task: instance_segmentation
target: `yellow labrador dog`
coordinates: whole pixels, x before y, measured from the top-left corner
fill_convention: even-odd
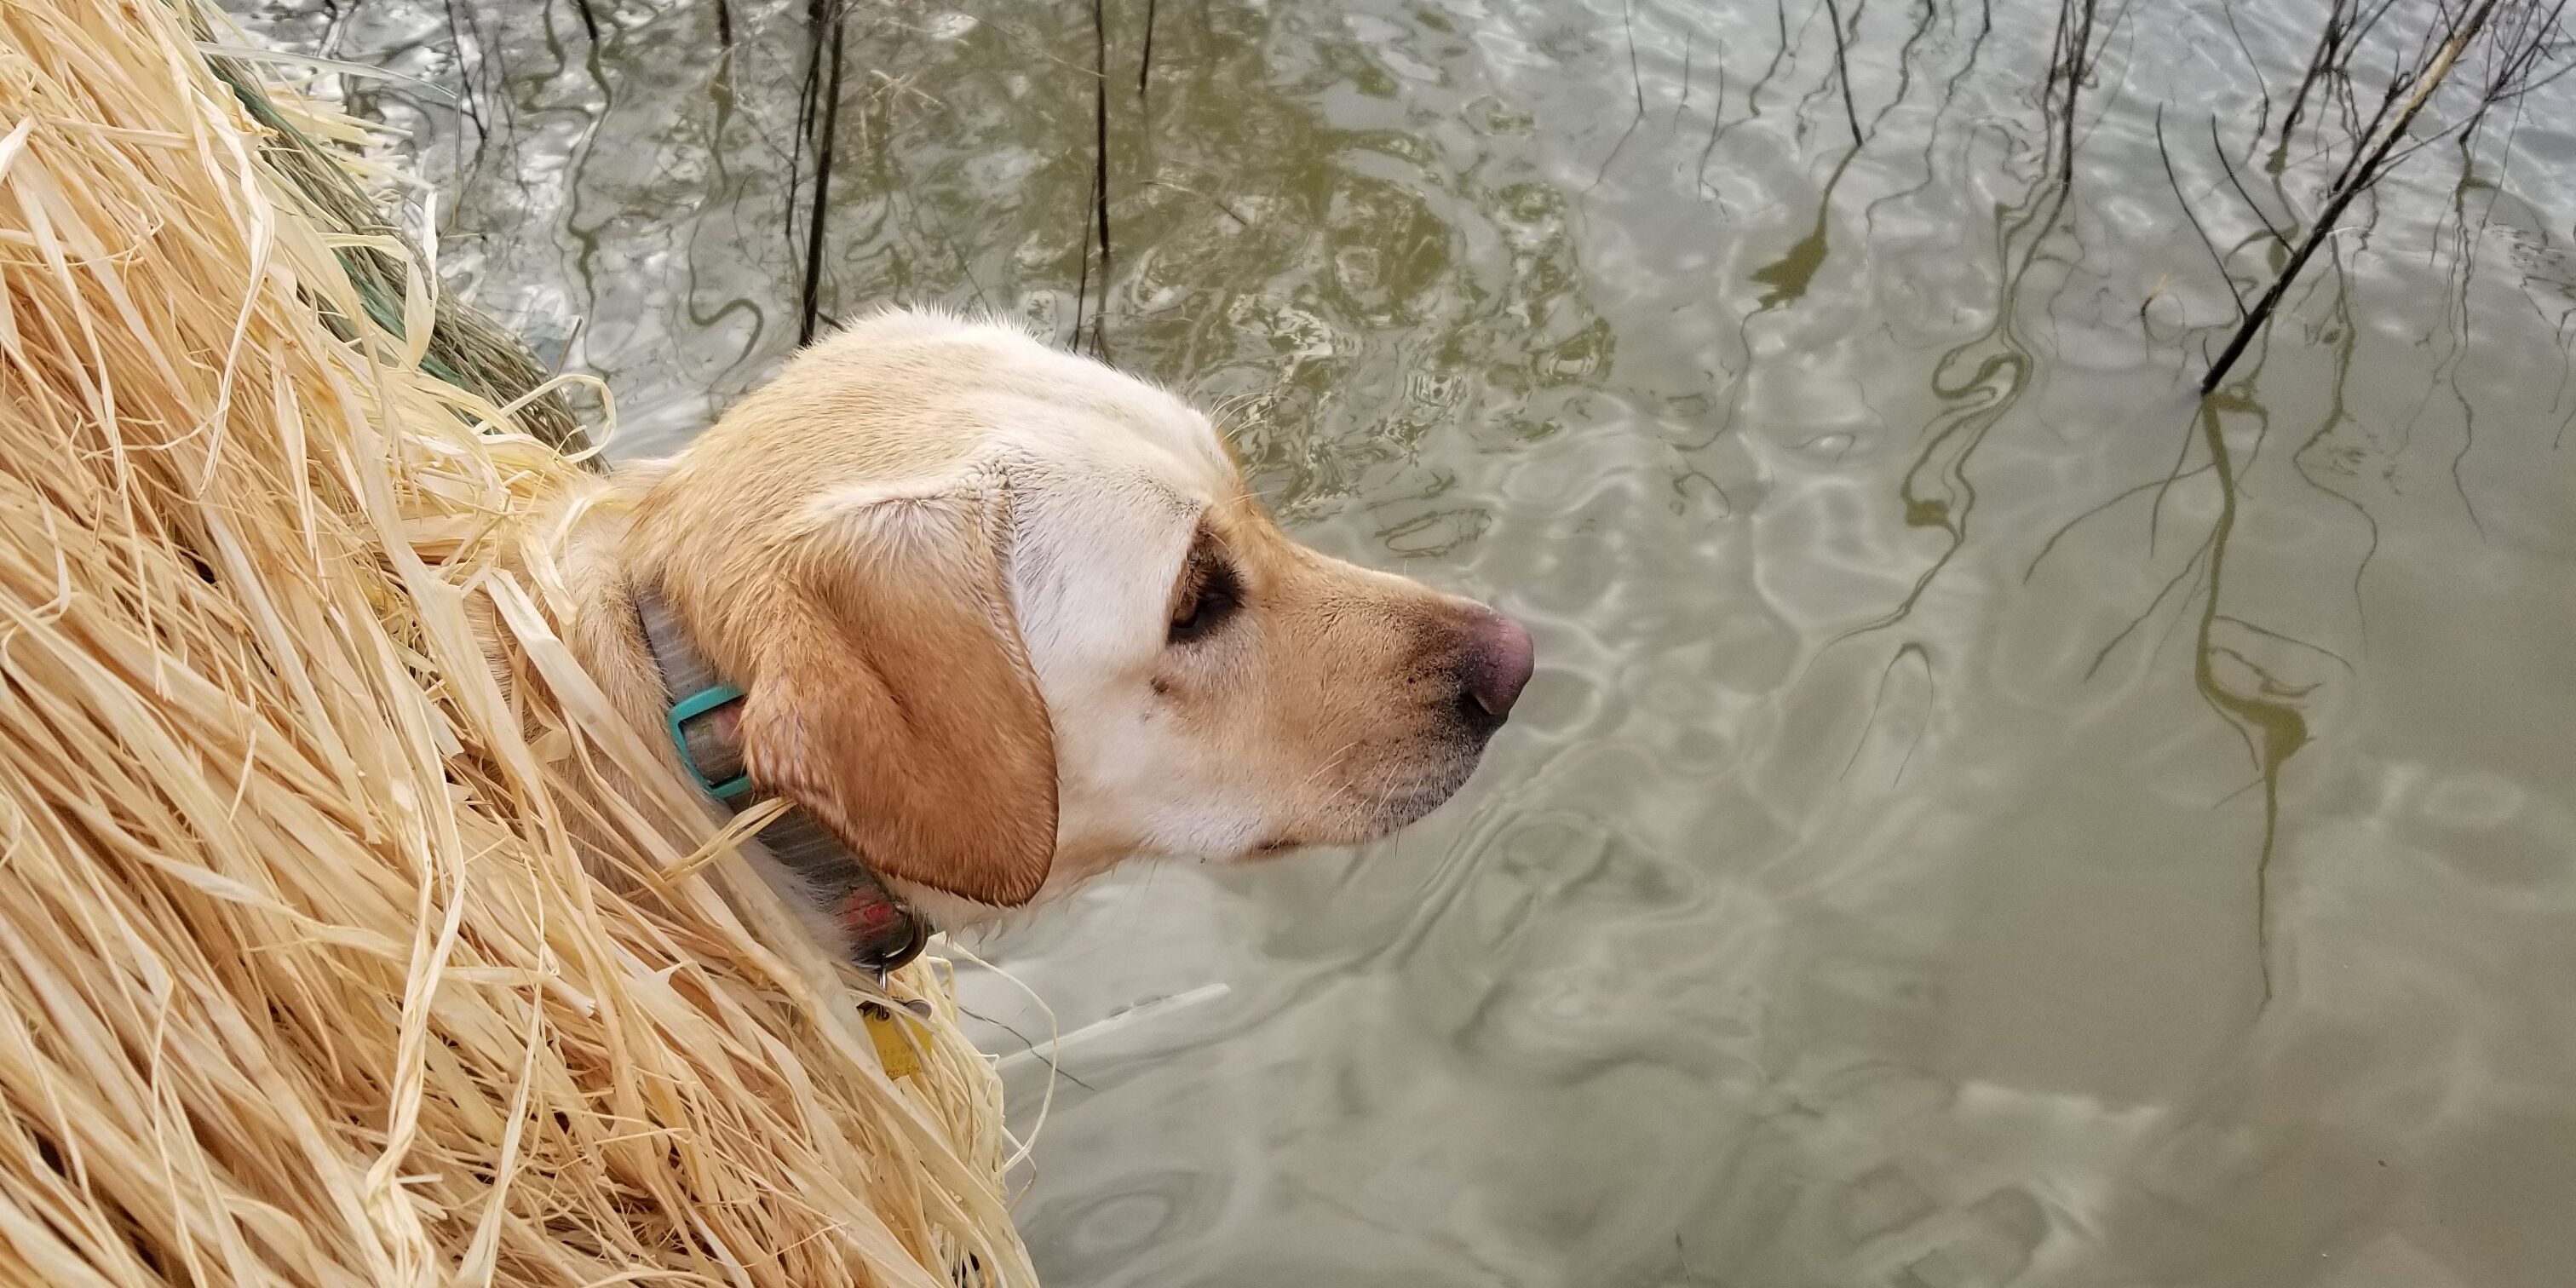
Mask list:
[[[765,832],[757,862],[834,948],[880,968],[908,959],[936,922],[966,924],[1051,896],[1134,855],[1237,857],[1380,837],[1424,815],[1461,787],[1532,673],[1532,640],[1518,624],[1478,604],[1324,556],[1290,541],[1250,495],[1210,420],[1166,392],[1000,324],[900,311],[855,324],[809,348],[675,457],[625,465],[574,505],[563,556],[577,601],[568,636],[606,693],[711,793],[736,808],[777,793],[795,808]]]

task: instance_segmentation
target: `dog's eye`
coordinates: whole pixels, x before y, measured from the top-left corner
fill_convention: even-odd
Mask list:
[[[1189,644],[1205,638],[1230,618],[1241,605],[1241,586],[1234,569],[1205,544],[1193,551],[1175,595],[1166,642],[1175,645]]]

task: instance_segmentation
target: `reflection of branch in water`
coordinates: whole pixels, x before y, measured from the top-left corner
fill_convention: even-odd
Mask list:
[[[2255,764],[2264,802],[2264,820],[2255,858],[2254,936],[2262,1001],[2268,1005],[2274,993],[2269,931],[2270,871],[2278,834],[2282,766],[2309,740],[2305,720],[2295,703],[2315,686],[2287,686],[2242,651],[2217,641],[2216,629],[2221,622],[2254,635],[2322,654],[2351,669],[2341,656],[2221,611],[2227,566],[2242,490],[2241,463],[2232,455],[2224,438],[2222,415],[2229,412],[2264,416],[2259,405],[2226,395],[2203,397],[2196,416],[2198,434],[2186,436],[2183,454],[2165,477],[2131,487],[2058,528],[2031,564],[2032,571],[2074,526],[2145,490],[2155,489],[2160,512],[2164,492],[2182,479],[2212,472],[2218,487],[2219,512],[2203,540],[2151,600],[2098,650],[2084,673],[2087,680],[2180,589],[2198,597],[2201,608],[2194,633],[2194,684],[2204,701],[2240,736]],[[2252,691],[2243,691],[2219,677],[2216,662],[2227,657],[2256,677]],[[2208,456],[2208,462],[2185,471],[2183,466],[2195,441]],[[2256,451],[2266,431],[2257,429]]]
[[[1923,719],[1918,725],[1890,782],[1891,787],[1901,782],[1904,773],[1927,731],[1931,720],[1931,707],[1937,700],[1936,672],[1929,658],[1929,649],[1920,641],[1910,640],[1899,646],[1884,667],[1870,713],[1838,778],[1846,778],[1868,745],[1870,734],[1886,701],[1888,688],[1898,664],[1911,656],[1921,668],[1928,694]]]
[[[1748,114],[1745,120],[1757,119],[1761,114],[1761,93],[1777,76],[1793,47],[1786,17],[1785,0],[1775,0],[1776,43],[1774,52],[1762,75],[1756,79],[1748,93]]]
[[[2265,816],[2255,856],[2254,934],[2262,1001],[2267,1004],[2275,994],[2270,944],[2270,874],[2279,832],[2280,784],[2283,767],[2310,739],[2299,703],[2316,685],[2288,685],[2245,651],[2218,640],[2219,625],[2327,657],[2351,673],[2351,664],[2338,654],[2224,611],[2227,566],[2243,493],[2242,478],[2268,432],[2261,406],[2234,394],[2202,397],[2196,416],[2196,433],[2186,436],[2184,454],[2165,478],[2134,486],[2062,526],[2042,549],[2041,559],[2079,522],[2151,487],[2161,493],[2176,482],[2205,472],[2215,475],[2219,511],[2199,545],[2145,607],[2098,650],[2085,674],[2090,680],[2117,649],[2185,586],[2200,603],[2193,634],[2194,684],[2203,699],[2243,741],[2256,768]],[[2224,435],[2226,417],[2249,414],[2259,419],[2253,452],[2241,460],[2232,454]],[[2254,677],[2250,689],[2229,682],[2218,669],[2223,658]],[[2301,450],[2311,446],[2343,418],[2339,408]],[[2182,469],[2194,444],[2208,457],[2203,465]]]
[[[2345,65],[2360,34],[2374,27],[2393,5],[2395,0],[2380,0],[2365,13],[2360,0],[2332,0],[2319,34],[2319,38],[2301,78],[2289,99],[2270,167],[2277,175],[2284,166],[2293,133],[2303,116],[2310,95],[2330,72]]]
[[[2350,676],[2357,676],[2357,670],[2349,660],[2334,651],[2222,612],[2215,620],[2245,631],[2251,634],[2322,656],[2335,663]],[[2315,683],[2294,688],[2283,686],[2277,690],[2289,696],[2303,696],[2318,687]],[[2225,649],[2226,653],[2242,661],[2246,660],[2243,654],[2233,649]]]
[[[2126,500],[2152,490],[2161,494],[2174,483],[2207,471],[2210,467],[2206,463],[2183,472],[2178,461],[2175,470],[2164,476],[2133,485],[2078,514],[2052,532],[2027,566],[2022,581],[2027,584],[2064,538],[2084,523],[2113,509]]]
[[[1856,145],[1845,153],[1821,190],[1812,229],[1782,255],[1751,272],[1750,280],[1769,288],[1759,302],[1754,317],[1802,298],[1830,249],[1829,228],[1833,194],[1860,149]]]
[[[2021,335],[2017,307],[2025,283],[2071,203],[2077,97],[2120,21],[2117,13],[2108,25],[2096,20],[2096,0],[2062,0],[2055,55],[2041,98],[2051,171],[2036,176],[2017,207],[1999,212],[1995,242],[1999,280],[1987,328],[1947,350],[1936,365],[1933,393],[1958,408],[1940,419],[1898,488],[1906,526],[1941,529],[1948,539],[1943,551],[1920,573],[1902,600],[1882,617],[1836,634],[1823,648],[1903,622],[1964,547],[1978,493],[1966,470],[1989,433],[2027,391],[2033,369],[2032,347]],[[1974,369],[1961,380],[1947,376],[1981,350]],[[1925,483],[1940,479],[1938,496]]]
[[[1958,101],[1960,86],[1973,74],[1992,31],[1992,0],[1983,0],[1981,26],[1971,39],[1961,66],[1946,80],[1925,134],[1920,157],[1923,168],[1923,178],[1909,188],[1893,191],[1870,202],[1863,210],[1862,225],[1866,233],[1874,235],[1877,228],[1877,211],[1883,206],[1911,200],[1932,188],[1939,178],[1936,157],[1952,105]],[[1898,95],[1873,121],[1872,129],[1903,101],[1909,81],[1901,79]]]
[[[1746,115],[1730,122],[1723,119],[1725,100],[1725,49],[1721,43],[1719,57],[1719,82],[1712,110],[1711,125],[1696,172],[1700,188],[1712,191],[1706,180],[1708,162],[1727,133],[1761,117],[1763,113],[1763,93],[1779,75],[1798,42],[1792,38],[1786,14],[1786,0],[1775,0],[1775,48],[1765,68],[1748,89]],[[1806,24],[1812,21],[1819,6],[1810,8],[1799,29],[1798,40],[1803,40]]]
[[[2102,49],[2095,44],[2098,0],[2062,0],[2047,89],[2043,92],[2043,112],[2050,111],[2050,91],[2056,92],[2056,110],[2050,115],[2058,137],[2058,168],[2060,188],[2072,187],[2079,91],[2094,73]],[[2107,46],[2110,32],[2102,31],[2103,45]]]
[[[1646,107],[1641,68],[1635,38],[1633,0],[1623,0],[1623,26],[1628,57],[1632,74],[1632,88],[1634,92],[1637,117],[1641,119],[1645,115]]]
[[[2219,640],[2219,626],[2329,658],[2350,675],[2352,664],[2342,656],[2224,610],[2227,566],[2243,494],[2242,479],[2269,432],[2262,408],[2242,394],[2214,394],[2201,398],[2195,433],[2185,435],[2173,468],[2161,479],[2129,488],[2060,528],[2042,548],[2041,559],[2078,523],[2150,487],[2157,493],[2153,514],[2160,517],[2165,493],[2178,482],[2205,472],[2215,474],[2220,510],[2200,544],[2145,608],[2104,645],[2085,674],[2091,679],[2112,653],[2185,585],[2200,602],[2193,639],[2195,689],[2242,740],[2258,774],[2246,790],[2261,788],[2264,814],[2254,862],[2255,897],[2252,918],[2262,1001],[2268,1005],[2275,992],[2270,936],[2271,866],[2279,842],[2281,777],[2285,765],[2310,739],[2301,703],[2317,686],[2287,684],[2244,650]],[[2370,547],[2352,581],[2356,612],[2360,607],[2360,578],[2378,544],[2377,524],[2359,502],[2311,475],[2303,458],[2349,420],[2344,399],[2358,335],[2339,252],[2329,252],[2337,270],[2336,371],[2330,408],[2320,424],[2292,454],[2293,467],[2309,485],[2353,507],[2370,529]],[[2240,461],[2230,450],[2223,431],[2226,418],[2250,414],[2258,418],[2253,451]],[[2221,675],[2222,659],[2252,677],[2250,688]],[[2184,469],[2196,445],[2207,458],[2203,464]]]
[[[1633,0],[1623,0],[1622,11],[1628,58],[1631,66],[1635,105],[1634,114],[1598,170],[1592,183],[1585,190],[1586,196],[1604,182],[1611,167],[1645,119],[1647,112],[1640,65],[1635,38]]]
[[[1707,181],[1706,174],[1710,160],[1721,138],[1726,97],[1726,77],[1725,46],[1721,41],[1718,51],[1716,81],[1710,111],[1710,129],[1694,172],[1695,191],[1713,191]]]
[[[2033,364],[2031,346],[2020,336],[2016,306],[2023,284],[2066,209],[2071,187],[2043,172],[2025,193],[2021,207],[2000,213],[1996,241],[1999,274],[1996,297],[1986,329],[1947,350],[1936,364],[1933,393],[1947,403],[1983,396],[1940,421],[1900,483],[1899,494],[1907,527],[1939,528],[1949,537],[1945,548],[1919,576],[1902,600],[1882,617],[1847,630],[1827,641],[1825,647],[1902,622],[1964,546],[1977,492],[1965,469],[1988,433],[2027,389]],[[1989,344],[2001,350],[1986,353],[1964,379],[1945,382],[1944,375]],[[1943,479],[1943,496],[1933,496],[1922,486],[1927,475]],[[2016,264],[2013,250],[2019,242],[2021,253]]]
[[[1693,84],[1695,29],[1685,26],[1680,88],[1672,120],[1672,128],[1677,130],[1687,108]]]
[[[2281,699],[2302,693],[2281,687],[2267,671],[2229,651],[2256,676],[2255,692],[2245,694],[2226,685],[2216,674],[2215,661],[2222,651],[2212,637],[2218,621],[2226,559],[2237,515],[2239,488],[2235,465],[2225,444],[2221,413],[2228,398],[2207,396],[2202,402],[2199,417],[2205,449],[2209,452],[2220,484],[2220,509],[2208,540],[2206,584],[2195,643],[2194,680],[2204,699],[2240,734],[2263,779],[2264,820],[2256,862],[2254,923],[2263,1002],[2268,1003],[2274,995],[2269,932],[2270,869],[2278,834],[2280,768],[2308,741],[2305,720],[2294,705]]]
[[[2351,420],[2346,400],[2360,329],[2353,314],[2350,280],[2339,249],[2329,248],[2336,284],[2334,359],[2335,377],[2330,386],[2329,408],[2314,432],[2290,455],[2292,468],[2307,485],[2343,503],[2360,517],[2368,533],[2367,546],[2350,580],[2357,625],[2366,651],[2368,638],[2367,617],[2361,591],[2363,578],[2376,555],[2380,540],[2379,525],[2369,509],[2354,497],[2323,482],[2312,474],[2305,460],[2309,452],[2323,444],[2334,431]]]
[[[1836,80],[1840,83],[1854,143],[1838,162],[1819,199],[1816,217],[1810,232],[1783,255],[1755,270],[1750,279],[1771,289],[1760,300],[1756,315],[1802,298],[1830,248],[1828,229],[1833,193],[1861,149],[1866,136],[1852,111],[1841,20],[1832,0],[1825,0],[1828,16],[1836,30]],[[1864,210],[1863,228],[1874,228],[1877,208],[1886,202],[1912,196],[1930,186],[1936,173],[1933,152],[1938,143],[1940,125],[1961,81],[1973,68],[1991,27],[1991,5],[1989,1],[1985,25],[1971,42],[1965,66],[1949,80],[1941,105],[1936,109],[1924,150],[1925,179],[1913,188],[1873,200]],[[1873,125],[1905,102],[1911,84],[1910,61],[1914,47],[1931,25],[1933,9],[1927,2],[1924,18],[1900,53],[1900,74],[1896,94],[1873,118]],[[1852,21],[1856,27],[1860,14],[1856,8]],[[1717,135],[1713,130],[1710,143],[1713,149]]]
[[[2194,593],[2201,587],[2196,579],[2204,575],[2204,562],[2209,552],[2209,544],[2207,540],[2161,588],[2147,606],[2134,616],[2098,650],[2086,668],[2084,679],[2088,681],[2095,677],[2113,654],[2126,639],[2153,618],[2156,611],[2174,591],[2191,582]]]
[[[1919,47],[1929,34],[1937,18],[1937,6],[1930,0],[1922,0],[1921,15],[1917,25],[1899,51],[1897,62],[1897,83],[1893,97],[1874,114],[1868,131],[1874,135],[1888,115],[1905,100],[1910,91],[1916,54]]]
[[[2458,216],[2457,244],[2449,274],[2454,289],[2445,302],[2445,329],[2451,333],[2451,348],[2439,365],[2440,378],[2459,408],[2462,418],[2462,442],[2450,461],[2449,474],[2461,506],[2482,541],[2485,536],[2484,524],[2464,483],[2463,465],[2476,443],[2476,406],[2460,386],[2460,374],[2469,353],[2471,320],[2470,285],[2477,271],[2478,247],[2484,242],[2487,222],[2491,218],[2494,204],[2492,197],[2476,228],[2470,227],[2465,208],[2467,194],[2476,183],[2472,160],[2464,160],[2463,177],[2454,189],[2454,206]]]

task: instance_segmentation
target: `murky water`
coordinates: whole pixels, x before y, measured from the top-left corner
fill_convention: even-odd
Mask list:
[[[1239,870],[1140,869],[982,946],[1045,997],[1067,1039],[1022,1223],[1051,1285],[1320,1285],[2497,1288],[2576,1282],[2576,479],[2567,331],[2576,303],[2576,80],[2494,113],[2472,155],[2437,144],[2360,207],[2205,416],[2189,393],[2236,311],[2179,191],[2250,295],[2277,261],[2260,228],[2313,215],[2340,108],[2275,145],[2323,3],[2103,5],[2071,115],[2049,72],[2059,9],[2029,0],[1680,5],[1649,0],[1116,0],[1099,53],[1090,6],[896,3],[849,14],[817,304],[829,316],[900,298],[1021,312],[1209,403],[1230,403],[1261,487],[1310,541],[1500,602],[1538,635],[1541,678],[1462,799],[1392,844]],[[573,4],[294,3],[256,15],[258,30],[460,90],[352,81],[372,112],[415,131],[440,194],[440,258],[484,302],[616,387],[630,453],[675,446],[794,346],[814,173],[797,128],[810,39],[803,6],[591,0],[596,42]],[[967,978],[997,1052],[1046,1038],[1047,1020],[1002,982]],[[1019,1121],[1035,1119],[1048,1070],[1027,1053],[1006,1059]],[[1090,205],[1105,84],[1109,256]]]

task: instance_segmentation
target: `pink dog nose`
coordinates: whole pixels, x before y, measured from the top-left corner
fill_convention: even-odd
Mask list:
[[[1497,721],[1507,716],[1531,677],[1534,669],[1534,643],[1528,631],[1513,619],[1498,613],[1488,613],[1473,629],[1473,640],[1463,672],[1466,696]]]

